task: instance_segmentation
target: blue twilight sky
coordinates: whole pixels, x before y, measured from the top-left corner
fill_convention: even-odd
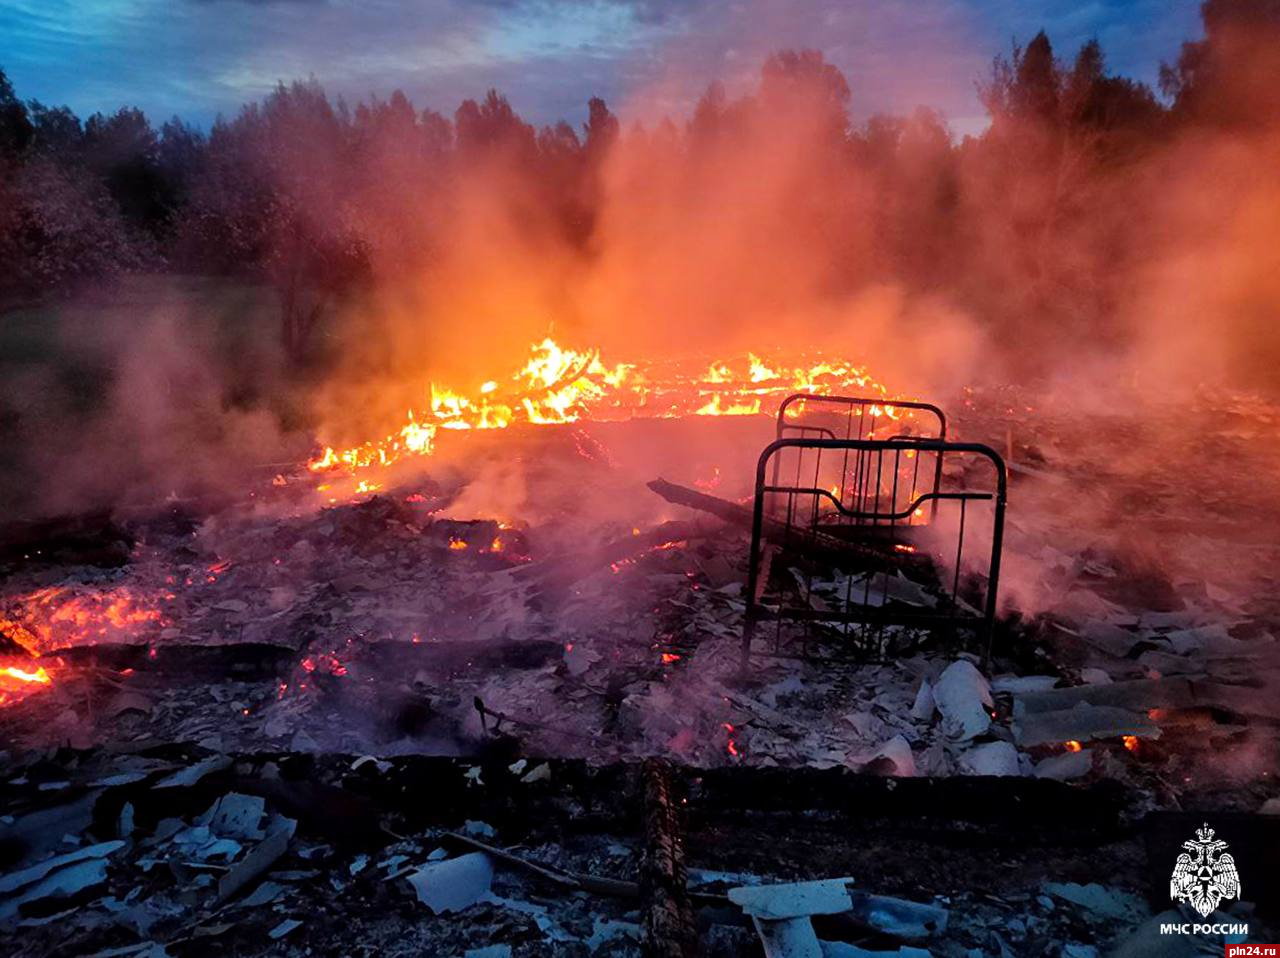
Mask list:
[[[745,86],[768,50],[800,46],[820,48],[848,76],[855,120],[880,111],[905,112],[921,102],[943,110],[957,133],[980,129],[983,121],[973,88],[994,55],[1046,28],[1060,56],[1069,56],[1091,36],[1100,39],[1113,69],[1154,84],[1159,62],[1175,58],[1181,41],[1199,37],[1198,0],[800,0],[788,2],[693,0],[0,0],[0,63],[23,98],[68,105],[82,116],[133,104],[159,120],[175,114],[203,126],[268,91],[277,81],[316,76],[331,94],[357,100],[402,89],[415,104],[451,114],[461,100],[496,85],[534,123],[583,119],[587,97],[600,94],[625,116],[683,115],[706,83],[719,76],[733,89]]]

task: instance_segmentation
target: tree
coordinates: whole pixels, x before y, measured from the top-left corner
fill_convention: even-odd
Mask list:
[[[83,136],[83,130],[79,118],[67,107],[48,107],[33,99],[28,105],[33,126],[32,150],[47,156],[59,156],[70,162],[78,162]]]
[[[712,81],[697,102],[688,125],[688,134],[693,141],[704,141],[714,138],[726,127],[729,110],[724,86],[718,81]]]
[[[775,116],[785,117],[799,110],[812,111],[828,136],[843,140],[849,125],[847,112],[851,94],[846,80],[838,68],[827,62],[820,51],[808,49],[779,51],[767,57],[761,69],[760,99],[763,106]]]
[[[1055,61],[1051,41],[1042,29],[1025,48],[1014,44],[1010,57],[998,56],[993,60],[989,80],[978,85],[979,97],[994,125],[1005,126],[1012,124],[1048,128],[1056,125],[1059,114],[1060,71]]]
[[[481,103],[468,99],[461,104],[455,114],[455,126],[458,149],[465,153],[501,154],[513,159],[530,160],[536,154],[536,137],[533,127],[521,120],[515,113],[507,99],[494,89],[490,89]]]
[[[598,97],[592,97],[588,103],[588,121],[583,127],[585,139],[585,148],[590,156],[594,158],[602,157],[614,144],[618,139],[620,127],[619,121],[610,111],[605,101]]]
[[[0,159],[16,157],[27,149],[34,135],[34,129],[25,106],[17,99],[12,85],[4,71],[0,67]]]
[[[153,250],[123,222],[109,194],[91,174],[46,157],[36,157],[20,166],[8,186],[4,214],[0,221],[0,261],[7,265],[0,273],[0,294],[28,294],[49,289],[67,290],[80,281],[130,272],[153,264]]]
[[[163,184],[163,195],[162,200],[167,218],[171,217],[188,202],[192,185],[203,159],[207,141],[202,133],[176,116],[162,125],[156,151],[156,166]]]
[[[1173,102],[1175,115],[1185,122],[1240,127],[1277,124],[1280,120],[1280,13],[1280,0],[1204,0],[1200,9],[1206,35],[1203,40],[1184,43],[1175,65],[1161,65],[1160,82],[1162,92]]]
[[[97,112],[85,122],[82,144],[86,167],[102,179],[128,222],[157,232],[167,214],[166,191],[158,164],[159,141],[147,117],[137,108],[122,108],[109,117]]]
[[[251,145],[261,152],[271,196],[265,216],[267,246],[264,261],[265,271],[280,296],[282,314],[281,343],[287,358],[297,365],[307,357],[315,330],[331,300],[349,291],[368,274],[368,248],[343,200],[347,190],[343,167],[348,144],[342,115],[334,110],[320,85],[313,79],[305,83],[281,84],[264,102],[260,120],[246,120]]]

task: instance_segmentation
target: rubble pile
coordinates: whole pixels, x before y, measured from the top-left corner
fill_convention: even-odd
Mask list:
[[[645,504],[608,515],[575,513],[557,468],[524,497],[558,504],[532,520],[495,511],[458,517],[461,485],[425,480],[317,508],[288,481],[207,509],[181,505],[24,534],[0,559],[0,653],[20,684],[0,702],[5,758],[0,786],[0,924],[19,929],[26,954],[43,955],[72,940],[77,954],[179,956],[218,947],[245,954],[633,955],[652,944],[664,922],[676,952],[695,936],[702,954],[1032,956],[1142,955],[1166,892],[1153,893],[1141,839],[1147,816],[1274,812],[1280,705],[1280,611],[1275,503],[1239,508],[1239,474],[1280,465],[1256,440],[1271,411],[1215,401],[1199,432],[1178,432],[1196,481],[1154,454],[1155,438],[1125,434],[1129,460],[1082,455],[1131,421],[1060,419],[971,393],[959,429],[1006,451],[1012,474],[1000,617],[991,654],[960,637],[910,636],[891,657],[850,654],[840,629],[815,625],[795,656],[801,624],[783,625],[777,649],[758,648],[741,670],[749,537],[741,526],[666,503],[598,456],[573,467]],[[657,759],[673,763],[670,794],[688,791],[687,822],[657,842],[637,769]],[[973,822],[903,828],[893,815],[959,815],[957,800],[996,816],[973,833]],[[898,606],[927,608],[935,599],[928,584],[899,571],[882,593]],[[901,809],[878,816],[849,780],[878,783]],[[812,590],[841,594],[853,573],[831,562]],[[1085,796],[1119,788],[1123,798],[1092,818]],[[1044,814],[1020,833],[1010,819],[1021,801]],[[974,863],[982,842],[995,843],[1003,872]],[[1056,848],[1053,829],[1088,832],[1087,842]],[[677,889],[656,920],[654,883]],[[654,842],[678,854],[656,872]],[[936,784],[948,797],[911,803]],[[1149,423],[1164,443],[1172,424]]]
[[[22,954],[185,955],[223,949],[240,954],[376,954],[617,956],[641,954],[648,894],[637,878],[651,849],[641,814],[647,799],[638,765],[593,766],[567,760],[390,758],[280,753],[238,756],[170,746],[133,754],[61,750],[15,762],[0,789],[0,918],[22,942]],[[677,769],[688,897],[703,955],[751,954],[758,933],[769,944],[793,926],[833,955],[1095,955],[1149,918],[1137,834],[1119,820],[1125,797],[1049,783],[1014,796],[1013,811],[992,808],[992,787],[894,789],[834,768],[744,791],[746,769],[724,768],[712,775]],[[987,846],[983,865],[974,864],[971,845],[950,849],[938,836],[959,829]],[[1090,847],[1093,867],[1107,866],[1106,881],[1076,881],[1081,847]],[[834,830],[852,839],[823,857],[813,852]],[[1068,878],[1027,882],[1046,861]],[[1079,814],[1055,828],[1052,819],[1071,805]],[[844,867],[853,877],[824,876]],[[968,887],[981,872],[983,889]]]

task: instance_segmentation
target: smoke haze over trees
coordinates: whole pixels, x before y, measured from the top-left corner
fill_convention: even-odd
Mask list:
[[[0,298],[16,299],[146,270],[256,278],[269,283],[280,299],[280,347],[294,362],[305,362],[327,317],[341,306],[349,321],[368,324],[367,348],[352,361],[408,374],[432,356],[451,356],[463,371],[480,335],[486,349],[519,351],[550,327],[655,348],[759,341],[763,331],[839,336],[853,354],[862,336],[876,349],[934,350],[937,364],[995,345],[1007,371],[1037,373],[1070,355],[1101,358],[1135,347],[1172,376],[1194,368],[1252,385],[1273,385],[1280,350],[1275,318],[1280,297],[1280,0],[1206,0],[1204,39],[1170,52],[1158,92],[1109,71],[1099,43],[1063,52],[1043,32],[997,59],[978,87],[991,124],[981,135],[956,140],[941,116],[924,105],[909,116],[877,116],[853,128],[848,107],[859,95],[819,51],[780,51],[763,62],[756,89],[738,98],[713,84],[689,114],[645,126],[622,124],[602,99],[589,99],[585,124],[532,127],[497,90],[461,104],[451,117],[416,108],[401,92],[355,105],[331,101],[315,80],[290,83],[202,132],[175,118],[159,125],[131,107],[81,121],[68,110],[23,100],[0,73]]]

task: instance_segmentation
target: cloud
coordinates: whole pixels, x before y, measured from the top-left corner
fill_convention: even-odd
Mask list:
[[[1101,0],[1071,6],[1046,0],[859,0],[724,3],[717,0],[434,0],[410,3],[387,0],[11,0],[0,8],[1,62],[22,95],[69,106],[82,114],[135,104],[159,119],[176,113],[202,124],[266,93],[276,82],[314,75],[332,93],[353,100],[402,88],[418,105],[451,112],[460,100],[496,85],[534,123],[580,117],[591,94],[620,105],[644,90],[647,103],[680,115],[711,79],[746,80],[769,50],[790,46],[818,47],[850,77],[856,116],[908,110],[922,102],[939,108],[961,127],[981,114],[972,88],[993,54],[1045,27],[1066,56],[1093,35],[1102,41],[1116,69],[1153,81],[1159,60],[1175,56],[1179,42],[1197,32],[1197,0]]]

